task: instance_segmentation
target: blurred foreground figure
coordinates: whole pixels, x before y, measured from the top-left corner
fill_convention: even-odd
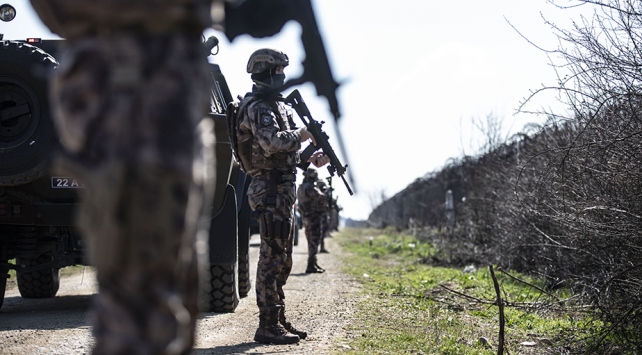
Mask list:
[[[306,54],[302,76],[284,84],[281,89],[312,81],[320,95],[325,96],[336,119],[340,115],[335,93],[338,85],[333,78],[309,0],[150,0],[146,1],[106,0],[31,0],[33,7],[51,31],[68,40],[52,86],[52,95],[57,130],[67,152],[57,165],[57,169],[80,179],[87,186],[77,222],[88,243],[90,261],[95,266],[100,290],[91,311],[94,324],[95,354],[188,354],[194,341],[199,279],[197,254],[207,254],[207,242],[197,242],[198,229],[207,226],[198,222],[211,194],[203,190],[213,185],[204,169],[212,169],[213,162],[205,160],[212,140],[205,116],[208,102],[206,57],[200,39],[204,29],[212,24],[211,15],[230,40],[242,34],[263,37],[276,34],[288,20],[298,21],[302,29],[301,37]],[[286,325],[281,294],[267,300]],[[259,332],[263,341],[299,341],[297,334],[287,340]],[[328,158],[317,154],[315,164],[327,164]],[[296,139],[312,137],[307,132],[295,135]],[[280,287],[285,283],[286,275],[278,280]]]
[[[200,39],[204,28],[210,26],[210,0],[128,1],[32,0],[32,4],[45,24],[54,32],[67,40],[61,61],[52,85],[52,98],[57,129],[67,153],[57,164],[58,171],[73,175],[83,181],[86,187],[77,221],[88,244],[90,261],[96,267],[99,291],[91,310],[95,340],[94,354],[180,354],[189,352],[193,344],[197,313],[198,279],[196,249],[196,234],[203,203],[204,172],[194,169],[194,162],[200,160],[201,140],[197,128],[208,108],[206,59]]]

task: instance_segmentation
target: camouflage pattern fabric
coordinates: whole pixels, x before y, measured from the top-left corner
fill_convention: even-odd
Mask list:
[[[197,229],[203,210],[204,175],[194,170],[194,161],[201,159],[197,127],[207,109],[206,60],[198,34],[191,30],[156,29],[153,35],[126,27],[119,28],[100,36],[90,29],[77,30],[75,20],[83,8],[107,6],[114,1],[71,2],[75,9],[65,1],[34,1],[34,6],[52,29],[60,34],[73,33],[73,40],[67,41],[52,87],[52,96],[58,133],[68,153],[57,165],[58,172],[72,175],[82,180],[87,188],[82,191],[78,220],[79,227],[88,245],[90,263],[96,267],[99,290],[90,312],[95,336],[94,354],[186,354],[193,345],[198,308],[198,254],[203,252],[195,250]],[[83,20],[87,23],[102,23],[114,18],[88,11]],[[119,7],[113,16],[128,14],[130,2],[118,1]],[[189,19],[198,14],[186,15],[182,19]],[[144,6],[135,1],[133,7]],[[185,1],[169,2],[184,5]],[[42,12],[54,8],[54,12]]]
[[[76,0],[31,0],[32,5],[45,25],[53,32],[67,39],[72,39],[108,33],[114,30],[137,27],[143,32],[148,34],[189,29],[198,34],[205,28],[211,26],[211,8],[212,0],[98,0],[94,1]]]
[[[278,116],[267,101],[259,99],[252,99],[249,93],[239,105],[244,106],[245,101],[252,100],[244,111],[244,115],[240,118],[239,131],[243,133],[251,133],[253,142],[251,167],[245,167],[249,175],[263,175],[268,167],[284,170],[292,170],[300,161],[298,150],[301,148],[300,135],[293,122],[291,112],[285,108],[284,104],[275,101],[271,103],[278,109]]]
[[[331,231],[331,218],[332,208],[331,210],[332,202],[332,194],[331,196],[332,190],[328,189],[323,192],[326,202],[325,211],[321,219],[321,233],[320,246],[320,250],[324,250],[325,248],[324,240],[328,235]]]
[[[304,179],[297,192],[298,206],[303,217],[312,213],[321,213],[326,212],[328,208],[325,196],[315,185],[314,181],[309,179]]]
[[[318,253],[321,240],[322,216],[324,215],[321,213],[311,213],[303,217],[303,224],[308,245],[308,256],[309,260],[315,258]]]
[[[328,212],[324,212],[321,216],[320,221],[320,234],[319,247],[319,251],[325,249],[324,240],[329,232],[329,214]]]
[[[276,212],[276,215],[280,216],[284,219],[289,217],[293,209],[296,193],[296,187],[294,181],[286,181],[277,185],[276,203],[274,207],[268,207],[267,201],[268,185],[268,178],[267,174],[253,175],[247,193],[250,206],[254,211],[268,210],[268,209],[272,212]]]
[[[315,185],[315,181],[308,179],[304,179],[297,192],[298,204],[302,214],[304,228],[308,245],[308,258],[313,259],[318,253],[322,235],[322,219],[325,218],[327,207],[327,202],[324,194]]]
[[[284,305],[284,297],[283,287],[286,283],[292,268],[292,253],[293,241],[291,235],[283,236],[276,235],[273,239],[276,245],[268,242],[269,236],[260,227],[260,235],[261,239],[256,281],[257,306],[264,310],[279,305]],[[271,213],[274,219],[274,224],[283,223],[294,216],[292,209],[296,188],[294,182],[285,182],[277,185],[276,206],[268,206],[265,201],[268,185],[267,176],[263,175],[254,176],[248,189],[248,198],[250,206],[253,210],[262,213]]]
[[[266,160],[287,158],[283,173],[293,174],[298,158],[298,150],[300,146],[300,134],[293,130],[294,124],[288,120],[282,120],[272,112],[269,104],[263,100],[258,100],[249,105],[240,122],[241,129],[250,131],[259,143],[265,155],[261,158]],[[292,268],[292,237],[288,227],[286,234],[270,236],[260,224],[260,235],[261,241],[256,280],[257,304],[260,310],[266,311],[276,306],[285,304],[283,287],[286,283]],[[294,181],[283,181],[277,185],[276,202],[274,206],[267,203],[268,186],[268,170],[255,169],[247,173],[253,177],[248,189],[248,198],[251,209],[263,215],[271,214],[275,225],[279,223],[283,224],[282,229],[286,230],[285,224],[293,218],[293,205],[295,200],[296,186]],[[282,112],[282,117],[287,117],[283,106],[279,102],[278,107]]]
[[[333,201],[333,203],[330,210],[329,227],[329,231],[339,230],[338,229],[339,219],[339,215],[338,210],[336,206],[336,201]]]

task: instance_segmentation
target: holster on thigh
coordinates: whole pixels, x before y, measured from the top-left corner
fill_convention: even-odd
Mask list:
[[[274,220],[273,213],[266,211],[262,211],[259,215],[257,219],[259,224],[259,231],[261,235],[270,240],[274,238]]]
[[[290,236],[292,224],[292,220],[291,218],[287,218],[281,221],[281,229],[280,234],[284,241],[287,241]]]
[[[267,243],[276,254],[285,252],[284,248],[289,236],[291,224],[291,219],[289,218],[282,220],[275,220],[272,212],[265,211],[260,213],[258,220],[260,233],[265,239]]]

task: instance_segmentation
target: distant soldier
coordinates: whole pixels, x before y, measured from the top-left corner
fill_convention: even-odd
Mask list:
[[[210,24],[210,0],[127,1],[32,0],[32,5],[51,31],[67,39],[52,87],[52,100],[55,107],[58,133],[67,151],[66,158],[59,164],[59,170],[81,179],[87,188],[83,194],[78,223],[88,244],[90,262],[96,267],[99,294],[94,298],[91,313],[95,340],[93,354],[184,354],[192,348],[197,314],[198,279],[195,243],[197,224],[203,206],[202,173],[194,174],[194,161],[200,157],[194,148],[201,142],[195,130],[208,109],[207,61],[200,39],[204,29]]]
[[[341,208],[338,204],[338,197],[334,198],[333,193],[334,189],[332,183],[334,177],[330,176],[325,178],[328,182],[328,191],[326,192],[330,210],[329,213],[329,220],[328,233],[331,233],[333,231],[338,231],[339,217],[339,212]]]
[[[331,201],[330,207],[330,211],[329,216],[330,214],[329,225],[329,231],[338,231],[339,221],[339,212],[341,211],[341,207],[338,204],[337,198],[333,198]]]
[[[284,68],[290,63],[287,55],[279,51],[265,48],[255,51],[249,58],[247,69],[254,83],[252,91],[246,95],[239,105],[239,117],[236,150],[240,158],[243,169],[253,177],[248,189],[249,203],[259,223],[261,242],[256,284],[257,302],[259,309],[259,325],[254,338],[259,343],[288,344],[295,343],[307,336],[306,332],[297,330],[285,319],[285,297],[283,289],[292,268],[292,245],[291,226],[296,186],[296,166],[301,164],[299,150],[302,142],[313,138],[306,128],[296,128],[291,114],[285,107],[278,89],[283,85],[285,79]],[[321,152],[317,152],[308,160],[318,166],[323,166],[330,160]]]
[[[327,207],[321,218],[321,236],[319,244],[319,253],[329,253],[325,247],[325,239],[330,232],[330,209],[331,193],[330,189],[323,180],[317,180],[317,186],[322,193],[323,193],[326,200]]]
[[[307,242],[308,240],[308,261],[305,273],[321,273],[326,271],[317,264],[317,255],[321,241],[322,225],[322,221],[327,210],[327,202],[324,194],[316,186],[318,175],[317,171],[312,168],[308,168],[303,174],[304,179],[297,192],[298,206],[302,214],[303,221]]]

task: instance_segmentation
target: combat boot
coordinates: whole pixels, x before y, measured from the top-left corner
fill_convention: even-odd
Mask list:
[[[282,306],[279,311],[279,321],[282,326],[290,333],[298,335],[300,339],[305,339],[307,336],[307,332],[299,330],[296,329],[291,323],[286,321],[285,314],[285,306]]]
[[[278,324],[278,320],[280,307],[275,307],[265,310],[260,310],[259,321],[260,319],[259,327],[255,333],[254,340],[260,343],[267,344],[293,344],[298,343],[300,339],[298,335],[289,333],[282,326]]]
[[[305,272],[308,273],[323,273],[325,270],[318,266],[316,259],[316,257],[312,257],[314,258],[309,258],[307,267]]]

